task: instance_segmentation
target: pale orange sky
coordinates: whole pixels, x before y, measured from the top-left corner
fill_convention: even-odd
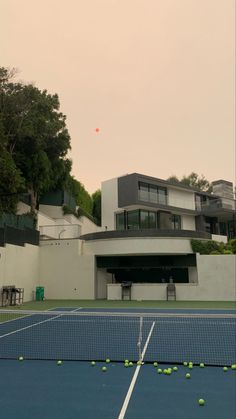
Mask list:
[[[0,66],[19,68],[21,80],[35,83],[38,87],[59,94],[62,112],[67,115],[67,123],[71,137],[73,168],[73,175],[82,182],[90,193],[101,187],[101,181],[128,173],[137,172],[165,179],[173,173],[180,177],[193,171],[206,176],[210,181],[222,178],[235,182],[235,0],[11,0],[0,0]],[[100,132],[96,135],[95,127],[100,127]]]

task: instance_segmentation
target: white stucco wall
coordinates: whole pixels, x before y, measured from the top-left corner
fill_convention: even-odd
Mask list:
[[[40,251],[40,262],[39,264],[40,280],[41,285],[45,287],[45,297],[48,299],[95,299],[95,259],[93,255],[81,256],[82,250],[81,245],[81,241],[75,239],[73,240],[62,240],[41,242]]]
[[[181,223],[182,221],[181,229],[186,230],[191,230],[195,231],[196,230],[195,217],[191,215],[187,215],[185,214],[181,216]]]
[[[54,219],[55,218],[63,218],[63,211],[61,206],[45,205],[41,205],[40,203],[39,207],[39,211],[45,214]]]
[[[138,238],[137,237],[133,238],[125,238],[85,241],[83,244],[83,248],[84,254],[107,255],[116,255],[161,254],[186,254],[193,253],[189,239],[177,238],[164,238],[142,237]]]
[[[102,207],[102,227],[105,229],[110,230],[114,230],[115,228],[115,217],[114,213],[119,210],[118,205],[118,183],[117,178],[115,178],[102,182],[101,188],[102,196],[101,209]]]
[[[24,301],[31,301],[33,296],[33,291],[35,291],[36,286],[39,285],[39,247],[28,244],[24,246],[17,246],[8,244],[4,247],[0,247],[0,288],[5,285],[14,285],[18,288],[24,288]]]
[[[169,205],[181,208],[185,208],[193,210],[195,209],[195,200],[194,193],[191,191],[186,191],[169,187],[168,188],[168,205]]]

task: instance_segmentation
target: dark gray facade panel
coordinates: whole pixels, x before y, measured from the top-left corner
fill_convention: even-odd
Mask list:
[[[99,240],[110,239],[123,238],[154,237],[158,238],[159,237],[182,238],[189,238],[206,239],[211,240],[211,234],[203,231],[183,230],[172,230],[150,229],[143,229],[141,230],[116,230],[91,233],[80,236],[80,240]]]
[[[120,208],[128,206],[137,204],[138,200],[138,183],[137,176],[136,174],[132,174],[130,175],[129,175],[118,178],[118,207]]]

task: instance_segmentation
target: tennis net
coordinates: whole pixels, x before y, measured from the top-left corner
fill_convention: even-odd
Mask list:
[[[175,363],[192,362],[197,364],[203,362],[207,365],[230,365],[236,362],[236,314],[211,314],[141,313],[87,312],[49,311],[45,312],[22,310],[0,310],[0,358],[7,359],[15,359],[21,356],[27,359],[57,360],[104,360],[108,358],[113,361],[123,361],[127,359],[134,361],[142,360],[146,362]]]

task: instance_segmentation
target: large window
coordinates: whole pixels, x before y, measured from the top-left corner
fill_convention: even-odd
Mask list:
[[[163,187],[150,184],[142,182],[139,182],[138,186],[139,188],[139,200],[158,204],[159,203],[165,205],[167,205],[167,189]]]
[[[122,230],[126,229],[125,214],[125,212],[120,213],[116,214],[116,229],[118,230]]]
[[[143,210],[140,210],[140,227],[141,229],[150,228],[156,228],[157,226],[156,220],[157,218],[157,213],[155,212]]]
[[[136,211],[131,211],[127,212],[127,228],[133,230],[139,229],[139,210],[134,210]]]
[[[124,230],[128,229],[132,230],[141,229],[153,228],[157,228],[157,213],[154,211],[141,210],[137,209],[139,210],[129,211],[125,211],[121,213],[117,213],[116,216],[116,229],[119,230]]]
[[[172,228],[172,229],[176,230],[180,230],[181,228],[181,217],[180,215],[172,214],[171,218]]]

